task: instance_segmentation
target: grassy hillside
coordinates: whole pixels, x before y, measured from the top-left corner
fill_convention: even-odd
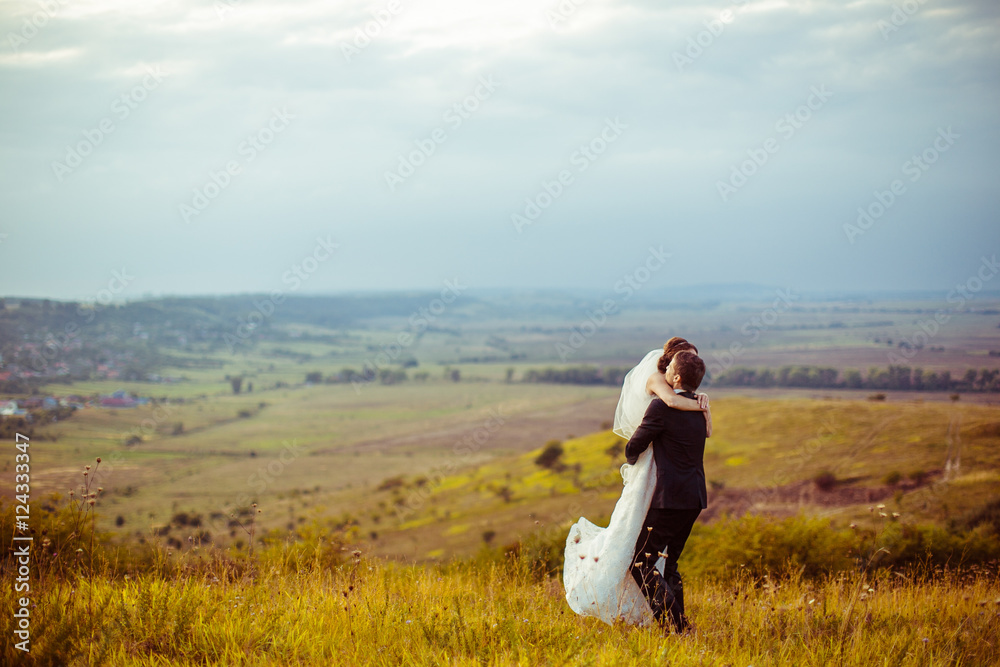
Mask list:
[[[713,410],[716,427],[706,449],[706,474],[710,485],[709,508],[699,521],[710,521],[725,514],[739,515],[749,510],[781,516],[802,514],[826,517],[838,526],[869,519],[872,504],[884,504],[908,523],[960,524],[1000,495],[1000,415],[995,408],[977,405],[792,399],[772,401],[735,397],[716,400]],[[609,517],[621,488],[622,440],[608,431],[564,441],[557,469],[541,467],[534,462],[543,448],[470,466],[469,454],[460,450],[430,473],[386,479],[377,491],[360,501],[351,518],[358,522],[354,532],[366,549],[381,555],[422,560],[472,553],[486,541],[503,544],[540,530],[564,530],[581,515],[602,523]]]
[[[262,573],[237,575],[226,556],[203,568],[162,568],[124,578],[101,575],[63,580],[47,577],[33,591],[30,655],[16,651],[10,638],[0,648],[3,664],[66,665],[110,664],[135,666],[172,665],[649,665],[985,665],[1000,662],[1000,586],[995,573],[939,574],[923,579],[854,576],[814,581],[759,582],[749,579],[689,581],[686,586],[687,608],[696,628],[690,635],[666,636],[656,628],[610,626],[574,615],[566,604],[559,581],[540,577],[527,561],[452,565],[448,567],[397,566],[355,557],[331,568],[309,561],[295,563],[281,556],[264,562]],[[12,637],[14,619],[7,613],[0,622],[0,633]],[[0,591],[0,600],[8,610],[15,606],[11,586]]]
[[[236,409],[256,409],[241,396],[181,405],[189,437],[159,432],[105,477],[107,459],[91,469],[91,486],[106,485],[95,504],[103,522],[127,506],[156,517],[187,516],[156,536],[125,525],[115,540],[89,539],[90,515],[54,512],[66,499],[33,505],[31,524],[39,533],[31,563],[31,655],[19,655],[9,641],[0,648],[3,664],[71,665],[542,664],[593,665],[697,664],[810,665],[980,665],[1000,662],[1000,583],[996,567],[1000,485],[1000,428],[996,408],[980,405],[725,397],[714,402],[716,429],[706,460],[711,506],[682,556],[688,610],[697,630],[688,636],[665,636],[654,628],[612,627],[574,615],[565,602],[558,565],[567,526],[582,515],[603,523],[620,493],[621,440],[605,430],[566,439],[548,468],[537,465],[553,425],[595,423],[568,409],[567,396],[545,388],[518,403],[501,401],[503,420],[490,415],[491,400],[508,397],[502,385],[489,385],[490,393],[467,394],[457,385],[386,412],[385,401],[402,397],[398,388],[375,388],[361,396],[337,395],[343,409],[320,410],[332,398],[327,388],[296,389],[248,418],[231,418]],[[114,449],[123,426],[122,411],[94,413],[63,434],[72,422],[53,425],[31,447],[33,467],[44,475],[63,466],[76,485],[87,454]],[[283,427],[304,434],[302,453],[255,498],[262,514],[240,513],[234,537],[214,534],[201,545],[193,510],[240,492],[247,470],[275,461]],[[319,437],[328,424],[347,417],[338,447]],[[13,507],[0,507],[0,528],[13,533]],[[341,489],[306,486],[335,474],[344,481]],[[0,557],[0,572],[13,580],[15,559]],[[2,604],[17,608],[13,586],[0,592]],[[363,424],[384,437],[367,441],[356,432]],[[14,618],[7,614],[0,630],[12,637]],[[971,561],[985,564],[955,571],[950,566]],[[749,509],[762,514],[729,520]],[[395,442],[382,452],[373,443]],[[244,453],[248,438],[257,455]]]

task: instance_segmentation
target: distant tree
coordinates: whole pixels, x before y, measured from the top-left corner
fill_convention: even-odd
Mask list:
[[[391,369],[387,368],[379,370],[379,380],[381,384],[390,385],[405,381],[407,378],[406,372],[400,369]]]
[[[848,388],[858,389],[863,387],[863,379],[859,371],[853,369],[849,369],[844,372],[845,384]]]
[[[252,382],[248,382],[247,388],[247,392],[250,393],[252,393],[253,389],[253,384]]]
[[[535,460],[534,463],[541,467],[557,471],[561,470],[565,467],[560,460],[564,452],[561,441],[556,440],[549,440],[543,450]]]
[[[911,380],[911,368],[899,365],[890,365],[887,370],[888,378],[888,388],[892,389],[905,390],[910,389],[912,385]]]
[[[319,384],[323,382],[322,373],[318,371],[307,373],[305,380],[306,383]]]
[[[938,390],[940,387],[940,379],[936,372],[931,372],[926,374],[923,378],[923,382],[925,389],[930,390]]]
[[[962,387],[967,390],[973,390],[976,386],[976,381],[978,373],[975,369],[969,368],[966,372],[961,382]]]
[[[1000,376],[1000,370],[996,369],[982,369],[980,373],[980,378],[978,382],[978,388],[982,391],[994,392],[1000,389],[1000,384],[998,384],[998,376]]]
[[[230,383],[234,394],[240,394],[243,380],[243,378],[239,376],[230,378]]]
[[[836,486],[837,480],[835,474],[827,470],[821,472],[814,476],[813,480],[816,487],[820,490],[826,492],[831,491]]]
[[[515,371],[514,367],[510,367],[506,369],[505,380],[508,384],[512,382]]]
[[[457,368],[450,371],[450,378],[452,382],[460,382],[460,372]]]

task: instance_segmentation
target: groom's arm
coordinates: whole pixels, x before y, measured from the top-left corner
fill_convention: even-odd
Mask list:
[[[655,397],[648,407],[641,423],[632,436],[625,448],[625,453],[627,462],[634,465],[640,456],[646,449],[655,437],[667,427],[666,411],[670,409],[659,399]]]

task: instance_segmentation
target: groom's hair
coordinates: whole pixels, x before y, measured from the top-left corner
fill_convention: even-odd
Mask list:
[[[692,391],[698,389],[702,381],[706,371],[706,367],[704,361],[695,353],[688,350],[684,350],[675,354],[673,359],[674,369],[680,379],[681,388],[685,390]]]
[[[685,350],[690,350],[697,354],[698,352],[697,348],[686,340],[680,337],[673,337],[664,344],[664,351],[658,362],[657,367],[660,374],[665,373],[667,367],[677,352]]]

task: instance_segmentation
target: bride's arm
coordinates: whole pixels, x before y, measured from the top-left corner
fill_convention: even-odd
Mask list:
[[[674,391],[667,383],[664,376],[658,373],[655,373],[648,378],[646,386],[647,393],[657,395],[669,407],[686,411],[700,411],[705,410],[701,406],[698,400],[691,399],[678,395]]]
[[[676,394],[668,384],[662,374],[655,373],[647,379],[647,393],[657,395],[667,406],[686,411],[704,411],[706,423],[706,437],[712,437],[712,421],[708,397],[705,393],[697,394],[698,400],[690,399]]]

